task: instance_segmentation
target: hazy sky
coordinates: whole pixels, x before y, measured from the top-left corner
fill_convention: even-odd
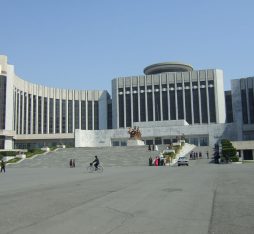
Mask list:
[[[218,68],[224,71],[225,90],[230,89],[230,80],[254,75],[254,0],[248,0],[110,0],[0,0],[1,18],[0,47],[0,53],[8,56],[9,63],[14,65],[16,73],[21,78],[31,82],[53,87],[76,89],[91,89],[102,90],[107,89],[111,94],[111,80],[116,77],[142,75],[144,67],[156,63],[169,61],[178,61],[190,64],[196,69]]]

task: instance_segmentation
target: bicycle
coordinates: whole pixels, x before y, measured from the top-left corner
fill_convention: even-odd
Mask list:
[[[102,165],[98,165],[97,170],[93,164],[91,166],[90,164],[87,168],[87,170],[90,174],[91,173],[95,172],[102,173],[104,168],[103,167]]]

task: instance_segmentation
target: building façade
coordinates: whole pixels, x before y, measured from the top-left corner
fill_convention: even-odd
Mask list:
[[[73,90],[52,88],[28,82],[18,77],[14,71],[14,66],[7,64],[7,56],[0,56],[0,148],[4,149],[21,148],[30,148],[62,144],[79,147],[125,146],[129,136],[127,132],[129,127],[140,126],[142,137],[146,144],[168,144],[183,135],[188,142],[201,146],[212,146],[223,137],[233,140],[254,140],[253,118],[254,102],[253,97],[254,77],[231,80],[232,91],[224,91],[223,71],[218,69],[194,70],[191,65],[179,63],[160,63],[149,66],[144,69],[145,75],[116,78],[112,80],[112,99],[107,91]]]

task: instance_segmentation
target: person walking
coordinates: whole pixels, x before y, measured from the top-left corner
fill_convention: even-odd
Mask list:
[[[5,174],[5,165],[6,167],[4,160],[1,160],[1,172],[0,170],[1,174],[3,171]]]
[[[74,167],[73,166],[73,162],[72,159],[70,159],[69,164],[70,168]]]
[[[149,158],[149,166],[152,166],[153,160],[151,156]]]

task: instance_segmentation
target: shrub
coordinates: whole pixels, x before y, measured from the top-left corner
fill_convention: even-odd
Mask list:
[[[238,162],[239,161],[239,157],[235,155],[236,156],[230,157],[230,160],[233,162]]]
[[[10,160],[9,159],[8,163],[15,163],[21,160],[20,158],[14,158]]]
[[[1,157],[8,156],[16,156],[17,152],[15,151],[1,151],[0,154]]]
[[[239,161],[239,159],[236,154],[237,151],[236,150],[233,146],[231,142],[228,140],[224,139],[221,141],[222,147],[222,156],[224,157],[226,161],[231,161],[235,162]]]
[[[29,158],[37,154],[41,154],[45,152],[46,151],[44,151],[40,149],[29,149],[27,153],[26,152],[26,157]]]

